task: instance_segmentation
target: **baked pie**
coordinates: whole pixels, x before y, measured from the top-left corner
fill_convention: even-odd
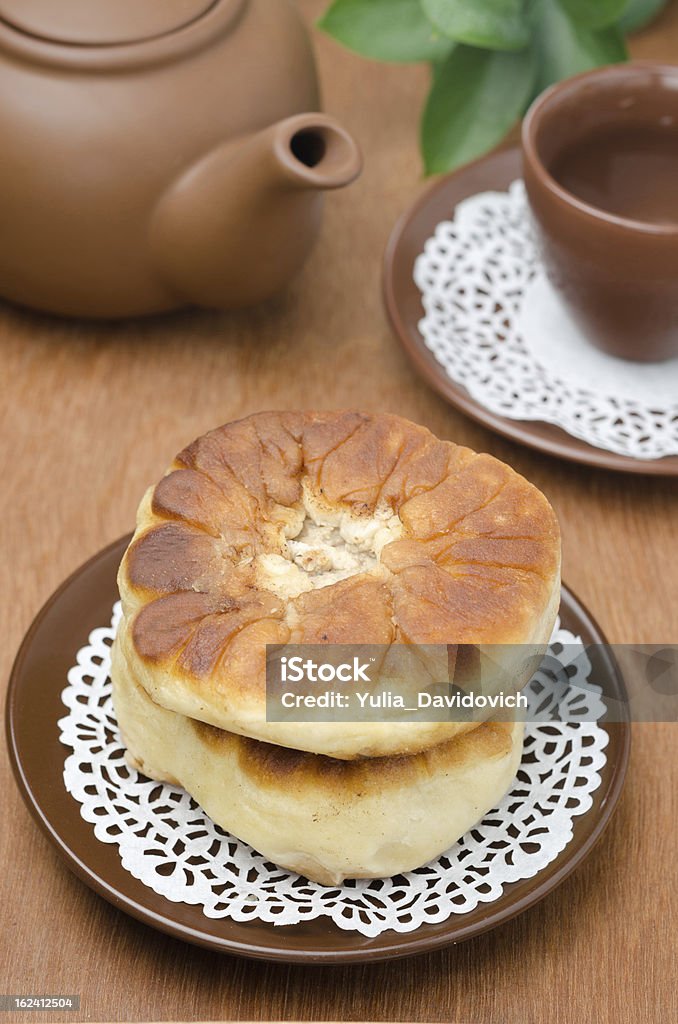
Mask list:
[[[560,605],[560,538],[555,513],[539,490],[497,459],[435,438],[427,429],[385,413],[260,413],[210,432],[180,453],[158,484],[147,492],[138,511],[137,528],[118,573],[124,615],[117,640],[136,679],[158,705],[221,729],[297,749],[339,758],[415,753],[473,727],[465,722],[314,723],[266,721],[266,645],[315,644],[437,645],[454,644],[546,646]],[[516,691],[527,682],[533,663],[527,659],[514,678]]]
[[[292,644],[374,644],[385,650],[416,650],[428,645],[504,645],[507,650],[545,650],[559,607],[560,541],[556,515],[540,491],[499,460],[438,439],[424,428],[385,413],[260,413],[205,434],[178,455],[159,483],[149,489],[139,507],[136,531],[120,565],[119,580],[123,614],[112,652],[113,695],[118,720],[131,763],[153,778],[178,783],[196,799],[215,822],[280,865],[328,885],[347,877],[380,877],[413,869],[445,851],[503,797],[521,759],[523,724],[511,721],[268,721],[266,714],[266,646]],[[534,659],[515,657],[511,685],[516,692],[528,681]]]

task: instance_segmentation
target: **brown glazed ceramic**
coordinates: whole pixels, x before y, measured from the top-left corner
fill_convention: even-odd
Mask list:
[[[17,783],[32,816],[77,876],[104,898],[140,921],[171,935],[217,951],[253,958],[309,964],[369,962],[423,953],[481,934],[527,910],[559,885],[588,855],[606,827],[621,794],[630,748],[630,725],[626,722],[605,725],[609,738],[606,763],[589,812],[575,818],[573,839],[555,860],[534,877],[507,885],[500,899],[438,924],[425,925],[411,933],[386,932],[374,939],[340,929],[324,918],[289,926],[206,918],[199,907],[168,902],[123,869],[116,846],[96,840],[92,825],[80,816],[78,803],[66,792],[61,776],[68,750],[58,742],[58,721],[66,712],[59,696],[76,653],[93,629],[109,623],[113,604],[117,597],[116,572],[130,537],[125,537],[106,548],[74,573],[48,601],[29,630],[14,665],[7,698],[6,719],[8,746]],[[624,682],[595,622],[572,594],[563,587],[561,614],[563,626],[581,636],[585,645],[598,644],[592,652],[595,678],[610,698],[626,703]]]
[[[228,308],[254,303],[275,293],[296,273],[310,250],[318,229],[324,191],[346,185],[358,175],[362,163],[354,141],[334,120],[320,113],[317,78],[309,37],[290,0],[63,0],[0,0],[0,130],[4,151],[0,167],[0,294],[11,300],[57,314],[114,317],[152,313],[189,305]]]
[[[484,191],[505,191],[512,182],[521,177],[521,152],[517,147],[491,154],[441,178],[428,188],[397,223],[388,242],[384,259],[383,285],[385,305],[392,327],[416,369],[433,389],[466,415],[500,435],[544,453],[586,465],[636,474],[678,477],[678,456],[668,456],[661,459],[642,460],[596,448],[547,422],[513,420],[493,413],[472,397],[464,387],[452,379],[425,344],[417,326],[424,315],[420,292],[413,278],[414,263],[439,223],[452,217],[456,204],[471,196]]]
[[[627,133],[628,139],[645,130],[675,134],[678,123],[678,67],[630,63],[606,67],[579,75],[547,90],[532,106],[523,124],[524,177],[547,273],[592,343],[612,355],[636,361],[659,361],[678,355],[678,218],[671,219],[670,198],[665,223],[629,219],[585,202],[559,184],[551,172],[567,151],[588,139],[614,132]]]

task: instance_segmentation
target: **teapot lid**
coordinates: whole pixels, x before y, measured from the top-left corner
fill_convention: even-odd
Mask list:
[[[0,0],[0,18],[21,31],[44,40],[74,45],[111,46],[139,42],[174,32],[200,17],[220,0],[58,0]]]

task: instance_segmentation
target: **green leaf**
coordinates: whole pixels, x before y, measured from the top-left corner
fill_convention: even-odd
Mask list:
[[[624,12],[628,0],[561,0],[563,7],[572,19],[580,24],[589,28],[596,29],[604,28],[616,22]]]
[[[541,0],[535,25],[535,47],[539,60],[534,96],[555,82],[581,72],[603,65],[627,60],[627,53],[623,38],[617,27],[613,26],[603,30],[593,30],[573,21],[556,0]]]
[[[490,51],[458,45],[444,63],[437,69],[422,120],[422,146],[427,174],[450,170],[481,155],[499,143],[521,114],[531,93],[535,75],[534,55],[531,48],[515,54]]]
[[[318,23],[319,27],[350,49],[373,59],[398,62],[436,61],[446,57],[454,43],[447,39],[426,19],[419,0],[335,0]]]
[[[623,33],[628,34],[638,30],[654,19],[667,4],[667,0],[629,0],[621,18],[618,23],[618,27]]]
[[[531,31],[527,0],[421,0],[424,11],[432,23],[445,35],[458,42],[494,50],[515,50],[525,48],[530,41]]]

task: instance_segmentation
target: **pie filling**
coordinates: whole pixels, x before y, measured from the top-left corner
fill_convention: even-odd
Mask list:
[[[306,489],[301,509],[287,510],[281,553],[259,555],[256,560],[258,585],[284,598],[292,598],[306,591],[322,588],[361,573],[379,574],[386,571],[379,561],[383,547],[403,536],[403,528],[399,517],[389,506],[364,515],[325,505]]]

